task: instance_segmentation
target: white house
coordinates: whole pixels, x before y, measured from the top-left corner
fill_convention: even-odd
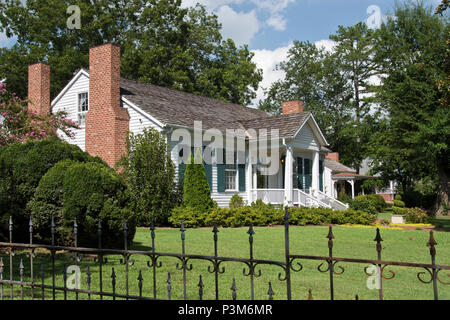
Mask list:
[[[179,91],[126,79],[120,77],[120,49],[117,45],[107,44],[90,49],[90,70],[81,69],[77,71],[72,79],[48,105],[50,81],[49,66],[41,63],[29,67],[29,91],[30,107],[37,112],[56,112],[62,110],[68,113],[68,117],[79,123],[80,129],[76,130],[73,139],[61,137],[93,155],[98,155],[112,166],[125,151],[125,139],[128,132],[139,133],[146,127],[152,127],[166,135],[172,158],[177,168],[177,179],[181,180],[184,173],[185,143],[174,137],[181,128],[195,136],[195,122],[201,122],[203,134],[213,129],[222,134],[225,142],[226,130],[238,130],[242,133],[246,152],[236,152],[235,161],[230,163],[226,160],[222,149],[211,149],[211,162],[205,165],[206,175],[210,186],[212,198],[222,207],[226,207],[234,194],[239,194],[248,204],[260,199],[268,203],[302,206],[330,207],[344,210],[345,205],[336,200],[333,194],[325,192],[327,184],[324,180],[325,157],[328,153],[327,142],[312,114],[304,111],[302,100],[283,103],[283,115],[272,116],[259,110]],[[266,128],[270,133],[270,144],[266,147],[258,146],[258,152],[264,147],[270,155],[277,154],[278,170],[268,175],[264,157],[250,157],[250,146],[255,140],[254,132],[263,132]],[[277,130],[279,135],[272,135],[273,130]],[[204,148],[209,142],[202,142]]]

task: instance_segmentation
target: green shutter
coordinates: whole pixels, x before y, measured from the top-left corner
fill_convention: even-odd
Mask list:
[[[184,185],[184,177],[186,168],[186,164],[183,162],[178,165],[178,183],[181,189],[183,189]]]
[[[238,171],[239,187],[239,191],[242,192],[246,190],[246,182],[245,175],[246,177],[245,170],[245,164],[239,164],[238,167]]]
[[[210,191],[212,191],[212,165],[204,163],[206,177],[210,188]]]
[[[226,185],[225,180],[225,165],[223,164],[217,164],[217,184],[218,192],[224,192],[225,190]]]

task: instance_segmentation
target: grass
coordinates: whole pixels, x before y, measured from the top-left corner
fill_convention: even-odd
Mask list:
[[[413,230],[382,230],[382,258],[386,260],[423,263],[430,263],[429,251],[426,245],[429,235],[427,231]],[[333,251],[335,257],[375,259],[377,254],[375,248],[375,229],[349,227],[333,227],[335,237]],[[383,280],[384,299],[433,299],[433,284],[423,284],[417,280],[417,273],[425,270],[405,267],[387,267],[385,271],[388,276],[391,269],[396,274],[392,280]],[[329,299],[329,274],[317,271],[319,261],[301,261],[304,270],[292,273],[292,298],[300,300],[307,299],[310,288],[314,299]],[[343,274],[334,276],[335,299],[354,299],[356,294],[362,299],[378,299],[378,290],[369,290],[366,285],[368,277],[364,272],[365,264],[338,263],[346,270]],[[292,254],[328,256],[328,227],[308,227],[290,227],[290,250]],[[254,258],[263,259],[284,261],[284,227],[279,227],[255,228],[254,243]],[[247,228],[222,228],[219,233],[218,251],[220,256],[239,257],[246,258],[250,255]],[[243,276],[244,263],[228,262],[221,265],[225,267],[225,273],[219,276],[220,299],[231,299],[231,286],[234,277],[236,281],[238,299],[250,299],[250,278]],[[172,299],[183,299],[182,271],[176,270],[177,259],[161,257],[162,267],[157,270],[157,298],[167,299],[167,275],[170,271],[172,283]],[[187,272],[187,299],[198,299],[198,283],[200,274],[204,283],[204,299],[214,299],[214,275],[208,272],[209,262],[192,260],[193,269]],[[268,283],[270,280],[277,299],[286,299],[286,291],[285,282],[280,282],[277,278],[282,269],[274,266],[260,266],[262,275],[255,280],[255,299],[267,299]],[[191,254],[214,255],[212,229],[187,229],[186,234],[186,252]],[[152,296],[153,292],[152,270],[145,265],[149,258],[142,256],[131,256],[135,261],[134,265],[129,267],[129,280],[130,294],[138,295],[138,276],[141,269],[144,281],[143,290],[145,296]],[[111,293],[111,270],[114,266],[117,277],[116,293],[125,293],[125,267],[120,262],[120,257],[111,255],[103,269],[103,289]],[[156,251],[181,253],[180,231],[176,229],[158,229],[156,233]],[[450,265],[450,238],[447,232],[435,232],[435,238],[438,244],[436,263],[442,265]],[[87,289],[86,278],[86,271],[89,264],[92,275],[91,289],[98,289],[98,264],[93,261],[92,257],[85,257],[79,264],[83,273],[81,281],[83,289]],[[44,262],[46,267],[45,284],[51,284],[51,264],[48,254],[41,253],[36,256],[34,265],[35,281],[40,282],[40,264]],[[151,243],[149,230],[140,228],[137,232],[132,250],[149,250]],[[25,264],[24,277],[29,280],[29,258],[23,253],[17,253],[14,257],[14,279],[19,280],[18,264],[21,258]],[[64,265],[74,264],[67,254],[57,256],[57,284],[62,285],[62,271]],[[450,287],[438,283],[439,299],[450,299]],[[9,279],[9,255],[2,254],[5,265],[4,279]],[[9,298],[9,286],[3,285],[5,298]],[[439,274],[442,280],[448,281],[448,274],[443,271]],[[16,300],[20,293],[18,286],[14,286]],[[68,299],[75,299],[74,293],[68,293]],[[40,289],[35,289],[35,296],[40,297]],[[87,294],[80,294],[79,299],[87,299]],[[57,292],[57,299],[62,299],[64,294]],[[24,288],[25,295],[30,295],[30,289]],[[46,299],[51,298],[50,289],[46,294]]]

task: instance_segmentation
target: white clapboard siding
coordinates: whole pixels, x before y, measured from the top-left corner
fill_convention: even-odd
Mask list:
[[[89,79],[84,73],[79,73],[77,78],[69,87],[65,88],[65,92],[59,98],[52,107],[52,114],[61,111],[65,111],[67,114],[67,118],[75,122],[79,121],[78,120],[78,94],[84,92],[89,92]],[[84,152],[85,148],[85,131],[84,127],[79,129],[73,129],[74,137],[72,138],[67,137],[66,135],[59,130],[58,131],[59,136],[64,140],[70,143],[79,146]]]
[[[213,183],[212,191],[211,195],[212,199],[216,201],[219,207],[228,207],[231,199],[233,195],[237,194],[242,198],[244,202],[247,200],[247,193],[245,192],[217,192],[217,166],[213,164],[212,169],[212,185]],[[247,180],[246,182],[246,187],[248,187]]]
[[[319,150],[319,144],[309,124],[307,123],[306,123],[295,138],[293,143],[294,147],[311,150]]]

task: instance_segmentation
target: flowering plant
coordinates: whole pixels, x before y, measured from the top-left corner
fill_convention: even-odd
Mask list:
[[[0,82],[0,146],[7,145],[18,142],[24,142],[30,140],[37,140],[46,138],[57,135],[58,128],[64,134],[72,138],[74,134],[70,129],[77,129],[78,125],[71,120],[66,118],[67,114],[64,112],[60,112],[53,114],[39,115],[27,109],[28,104],[26,99],[21,99],[14,93],[8,91],[5,83]]]
[[[420,208],[406,208],[406,213],[405,218],[407,223],[414,223],[412,224],[419,223],[426,223],[430,222],[430,217],[426,211]]]

